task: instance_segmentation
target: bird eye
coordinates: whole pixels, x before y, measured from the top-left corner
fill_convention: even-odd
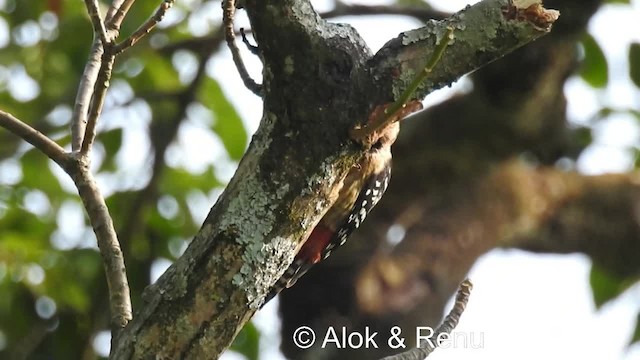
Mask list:
[[[377,150],[381,149],[383,145],[382,138],[381,136],[372,146],[372,148]]]

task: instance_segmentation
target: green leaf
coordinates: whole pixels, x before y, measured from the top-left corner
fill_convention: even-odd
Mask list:
[[[632,336],[631,340],[629,344],[630,346],[640,342],[640,312],[639,312],[636,319],[636,325],[635,330]]]
[[[174,92],[182,87],[177,72],[166,57],[154,52],[146,52],[138,58],[144,66],[143,72],[134,77],[127,80],[134,89],[135,93],[151,93]]]
[[[121,147],[123,134],[122,128],[116,128],[105,132],[100,133],[98,136],[99,141],[103,144],[106,153],[105,155],[105,159],[100,168],[100,171],[115,171],[116,168],[115,159],[117,153]]]
[[[634,168],[636,169],[640,168],[640,148],[636,147],[635,147],[631,149],[631,152],[633,156],[634,160]]]
[[[598,88],[602,88],[606,86],[608,81],[608,66],[606,58],[602,50],[594,38],[590,34],[586,34],[581,43],[584,50],[584,58],[580,74],[583,79],[593,87]]]
[[[167,167],[164,171],[164,174],[159,182],[159,191],[164,194],[169,194],[173,195],[178,199],[184,197],[184,195],[188,190],[197,189],[206,193],[212,189],[222,185],[215,175],[214,169],[210,166],[207,170],[200,174],[191,173],[186,170],[178,168]]]
[[[53,174],[48,164],[50,160],[44,155],[38,151],[32,148],[25,153],[22,157],[21,160],[23,175],[22,185],[29,188],[38,189],[52,196],[62,193],[62,189],[57,179]]]
[[[100,256],[95,250],[89,249],[75,249],[67,251],[60,252],[62,259],[52,268],[47,270],[47,276],[45,282],[45,293],[51,297],[58,303],[60,307],[69,307],[81,312],[86,311],[90,308],[91,304],[90,292],[87,290],[95,287],[97,281],[102,280],[102,265]]]
[[[247,142],[247,135],[239,115],[224,94],[217,81],[207,77],[197,94],[198,100],[215,114],[215,120],[213,128],[216,133],[220,138],[228,152],[231,159],[235,160],[239,160],[242,156],[245,150]]]
[[[8,231],[4,231],[0,243],[0,261],[6,265],[11,269],[16,266],[19,266],[31,262],[36,262],[41,258],[45,251],[42,247],[42,243],[37,240],[40,240],[31,234],[27,234],[22,232]]]
[[[635,280],[625,279],[610,273],[598,266],[594,264],[591,269],[590,278],[590,282],[595,304],[598,309],[607,302],[617,297],[635,283]]]
[[[260,334],[254,324],[250,322],[245,325],[232,344],[230,349],[239,353],[245,356],[249,360],[257,360],[259,355],[259,346]]]
[[[604,2],[608,3],[625,4],[630,4],[630,0],[607,0]]]
[[[633,83],[638,87],[640,87],[640,43],[631,43],[629,50],[629,65],[630,77]]]

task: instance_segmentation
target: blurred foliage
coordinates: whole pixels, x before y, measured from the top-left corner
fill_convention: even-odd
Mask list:
[[[597,308],[601,308],[603,305],[617,297],[632,286],[638,279],[623,279],[609,273],[605,270],[593,264],[590,275],[590,283],[592,288],[594,301]]]
[[[622,278],[612,274],[594,264],[591,269],[590,278],[590,282],[592,290],[593,298],[596,308],[600,309],[605,304],[617,298],[627,290],[637,283],[640,279],[636,278]],[[633,344],[640,341],[640,321],[637,321],[635,331],[629,344]],[[640,318],[640,311],[638,315]]]
[[[151,279],[151,268],[161,259],[174,259],[180,255],[208,209],[198,205],[203,198],[209,207],[225,184],[217,174],[217,163],[236,164],[247,147],[248,136],[238,113],[225,94],[222,85],[204,72],[205,66],[190,67],[177,59],[194,57],[199,64],[216,55],[215,39],[201,36],[217,32],[220,14],[205,16],[203,10],[220,9],[219,1],[192,0],[185,3],[178,1],[171,11],[173,21],[164,23],[147,38],[118,58],[96,145],[94,167],[123,245],[135,304]],[[94,359],[98,357],[92,346],[93,337],[108,327],[108,306],[101,262],[95,246],[95,239],[86,219],[76,192],[65,175],[49,160],[6,131],[0,130],[0,295],[0,346],[0,358],[7,358],[19,350],[29,358]],[[0,0],[0,30],[4,24],[9,31],[6,44],[0,41],[0,108],[15,115],[68,148],[70,142],[69,129],[75,95],[92,40],[91,26],[82,2],[55,0]],[[221,142],[224,152],[195,159],[170,147],[179,143],[180,130],[192,125],[187,120],[187,106],[197,104],[210,112],[212,120],[199,127]],[[610,84],[607,58],[593,36],[586,34],[581,42],[585,58],[579,75],[591,86],[604,90]],[[628,280],[613,278],[595,267],[590,277],[597,307],[615,298],[629,286]],[[251,360],[258,358],[260,334],[250,323],[240,334],[231,349]],[[159,1],[136,1],[123,25],[122,36],[131,33],[152,14]],[[640,88],[640,44],[634,42],[629,49],[629,77]],[[640,119],[636,110],[612,110],[604,106],[598,117],[603,120],[614,112],[627,111]],[[586,128],[578,135],[585,146],[593,141],[590,129]],[[398,0],[399,4],[415,6],[425,3],[420,0]],[[192,169],[188,163],[200,161],[199,172]],[[629,0],[608,0],[612,3],[628,4]],[[640,340],[639,326],[633,340]],[[196,73],[192,78],[183,74],[189,71]]]
[[[631,339],[630,344],[633,344],[640,343],[640,325],[637,324],[640,324],[640,312],[638,312],[638,315],[636,319],[636,327]]]
[[[101,123],[94,154],[94,168],[123,244],[135,302],[151,279],[151,270],[158,259],[176,259],[199,227],[209,208],[189,200],[200,197],[209,207],[225,184],[217,175],[217,162],[233,164],[240,159],[247,145],[248,137],[240,117],[217,82],[197,66],[211,54],[190,47],[184,40],[194,38],[189,26],[216,28],[220,24],[215,14],[205,19],[178,2],[172,10],[177,20],[160,26],[152,35],[118,58]],[[0,134],[0,299],[0,339],[0,358],[8,358],[20,352],[30,358],[89,359],[97,357],[91,346],[94,335],[108,328],[108,307],[101,260],[77,194],[66,175],[40,153],[1,129]],[[8,42],[0,45],[0,108],[10,112],[68,148],[70,143],[69,128],[75,95],[92,40],[91,25],[82,2],[51,0],[0,0],[0,20],[10,31]],[[186,107],[197,102],[212,113],[213,120],[208,124],[199,123],[198,130],[206,130],[223,144],[222,153],[193,158],[167,149],[189,139],[179,139],[180,129],[194,125],[187,120]],[[136,1],[121,29],[123,36],[133,31],[153,13],[160,1]],[[259,335],[255,327],[248,327],[233,349],[256,360]],[[175,61],[171,53],[196,50],[192,77],[180,76],[186,65]],[[203,7],[204,1],[191,1],[193,8]],[[189,171],[196,162],[204,171]],[[162,156],[157,162],[153,157],[157,152]],[[209,43],[210,53],[217,47]]]
[[[247,360],[257,360],[259,357],[259,343],[260,335],[256,327],[252,324],[248,323],[241,331],[235,339],[233,343],[230,348],[230,350],[237,352],[245,356]]]
[[[589,34],[586,33],[581,43],[584,51],[584,57],[580,74],[583,79],[593,87],[598,88],[602,88],[606,86],[608,82],[608,67],[607,60],[602,50],[595,39]]]
[[[638,87],[640,87],[640,43],[631,43],[629,50],[629,64],[630,68],[629,69],[630,77],[634,84]]]

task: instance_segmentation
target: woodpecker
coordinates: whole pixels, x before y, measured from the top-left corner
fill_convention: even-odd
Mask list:
[[[329,208],[296,255],[293,262],[273,287],[265,299],[264,305],[285,288],[289,288],[315,264],[325,259],[337,248],[345,244],[349,236],[362,224],[369,213],[382,197],[389,184],[391,173],[391,146],[395,141],[399,132],[399,120],[409,114],[422,108],[421,103],[416,101],[408,104],[394,115],[387,125],[378,130],[373,132],[367,140],[371,145],[364,155],[361,161],[351,168],[339,186],[338,196],[334,204]],[[387,106],[380,106],[369,118],[368,124],[372,122]]]

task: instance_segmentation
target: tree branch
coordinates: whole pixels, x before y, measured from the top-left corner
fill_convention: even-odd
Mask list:
[[[112,330],[112,338],[116,339],[120,332],[132,318],[132,311],[129,287],[124,259],[111,216],[101,193],[89,169],[89,153],[96,135],[96,128],[98,119],[101,113],[112,72],[115,56],[110,52],[102,52],[101,59],[93,91],[87,94],[93,93],[91,106],[85,131],[79,154],[77,154],[74,168],[68,171],[77,187],[97,239],[99,249],[102,256],[110,297],[110,307]],[[91,94],[86,97],[91,98]]]
[[[96,236],[102,258],[110,296],[110,308],[112,331],[112,337],[116,338],[119,333],[132,318],[132,311],[129,288],[124,260],[111,217],[103,197],[90,171],[88,158],[84,156],[76,156],[73,168],[68,172],[78,189],[80,197],[86,210],[94,232]]]
[[[640,226],[637,221],[640,208],[640,173],[635,172],[626,174],[615,174],[595,176],[585,176],[575,173],[562,174],[572,186],[561,190],[573,195],[547,215],[536,230],[508,239],[500,245],[542,253],[555,253],[566,254],[578,252],[589,256],[593,262],[610,273],[625,279],[637,279],[640,275]],[[553,171],[539,171],[532,179],[531,185],[527,184],[521,191],[532,190],[530,186],[558,186],[553,177],[559,176]]]
[[[121,24],[129,10],[135,1],[136,0],[114,0],[108,11],[106,15],[106,27],[110,30],[115,32],[119,32]]]
[[[99,38],[103,45],[106,45],[109,41],[104,23],[101,16],[97,0],[85,0],[85,4],[87,8],[90,18],[92,22],[95,34]]]
[[[87,123],[80,151],[83,156],[89,153],[95,139],[97,122],[103,107],[112,72],[112,71],[115,58],[110,47],[108,52],[104,52],[101,57],[100,66],[97,76],[93,93],[90,111],[87,118]]]
[[[69,157],[61,146],[49,138],[9,113],[0,110],[0,125],[19,137],[30,143],[44,154],[54,161],[64,169],[68,166]]]
[[[422,72],[425,64],[450,27],[455,31],[455,40],[447,49],[442,61],[446,66],[436,67],[427,79],[414,92],[410,100],[421,99],[434,90],[452,83],[462,74],[472,72],[511,51],[549,32],[553,23],[559,16],[558,11],[541,8],[540,13],[545,14],[537,17],[511,16],[510,12],[520,13],[523,9],[519,8],[510,1],[500,0],[485,0],[463,10],[443,21],[429,23],[424,27],[406,32],[387,43],[375,56],[371,62],[373,79],[377,82],[374,86],[383,88],[383,99],[378,99],[378,105],[397,100],[415,78],[415,74]],[[484,27],[475,31],[470,30],[471,23],[478,21]]]
[[[408,237],[398,245],[390,256],[374,260],[362,273],[356,287],[362,310],[381,314],[395,311],[393,299],[406,295],[408,288],[425,288],[423,294],[434,294],[436,283],[427,281],[418,286],[418,279],[448,279],[446,284],[441,280],[436,284],[438,288],[450,286],[449,282],[466,273],[480,255],[496,247],[517,247],[542,252],[565,253],[581,252],[591,257],[594,263],[623,278],[634,278],[640,274],[640,228],[635,217],[640,201],[640,188],[637,184],[638,174],[590,176],[548,168],[535,168],[515,160],[501,165],[461,189],[455,189],[456,193],[464,192],[464,201],[457,201],[446,208],[440,207],[437,215],[428,211],[422,212],[411,223],[403,222]],[[417,297],[407,307],[423,307],[425,298]],[[420,206],[427,209],[441,206],[442,199]],[[392,280],[383,272],[390,267],[396,270]],[[445,240],[448,246],[440,245]],[[419,261],[426,258],[431,262]]]
[[[104,51],[104,47],[99,39],[94,39],[88,60],[81,78],[74,105],[71,123],[72,151],[75,152],[80,151],[85,135],[85,131],[87,123],[88,114],[95,85],[102,65],[101,61]]]
[[[431,337],[428,339],[421,342],[418,347],[399,354],[383,358],[382,360],[422,360],[428,357],[440,345],[443,334],[450,334],[457,325],[461,316],[465,309],[469,299],[473,285],[467,278],[459,286],[454,305],[447,316],[433,333],[432,339],[436,339],[434,343],[430,341]]]
[[[150,33],[155,27],[164,17],[167,11],[172,7],[176,0],[163,0],[163,2],[159,5],[154,14],[133,33],[126,39],[120,43],[114,46],[113,54],[116,55],[124,51],[130,47],[134,45],[140,40]]]
[[[416,76],[398,98],[388,107],[384,107],[383,111],[364,126],[357,126],[350,130],[350,137],[356,141],[361,140],[390,124],[403,118],[402,114],[398,114],[401,110],[405,108],[416,90],[433,70],[436,65],[440,60],[450,42],[453,40],[453,28],[447,28],[445,35],[438,42],[431,56],[420,72]],[[421,110],[421,103],[417,102],[420,106]]]
[[[236,9],[235,0],[223,0],[223,21],[226,41],[231,52],[233,60],[244,84],[248,89],[258,96],[261,96],[262,92],[262,86],[258,84],[252,79],[247,70],[240,54],[240,51],[235,41],[235,34],[233,22],[235,11]]]

